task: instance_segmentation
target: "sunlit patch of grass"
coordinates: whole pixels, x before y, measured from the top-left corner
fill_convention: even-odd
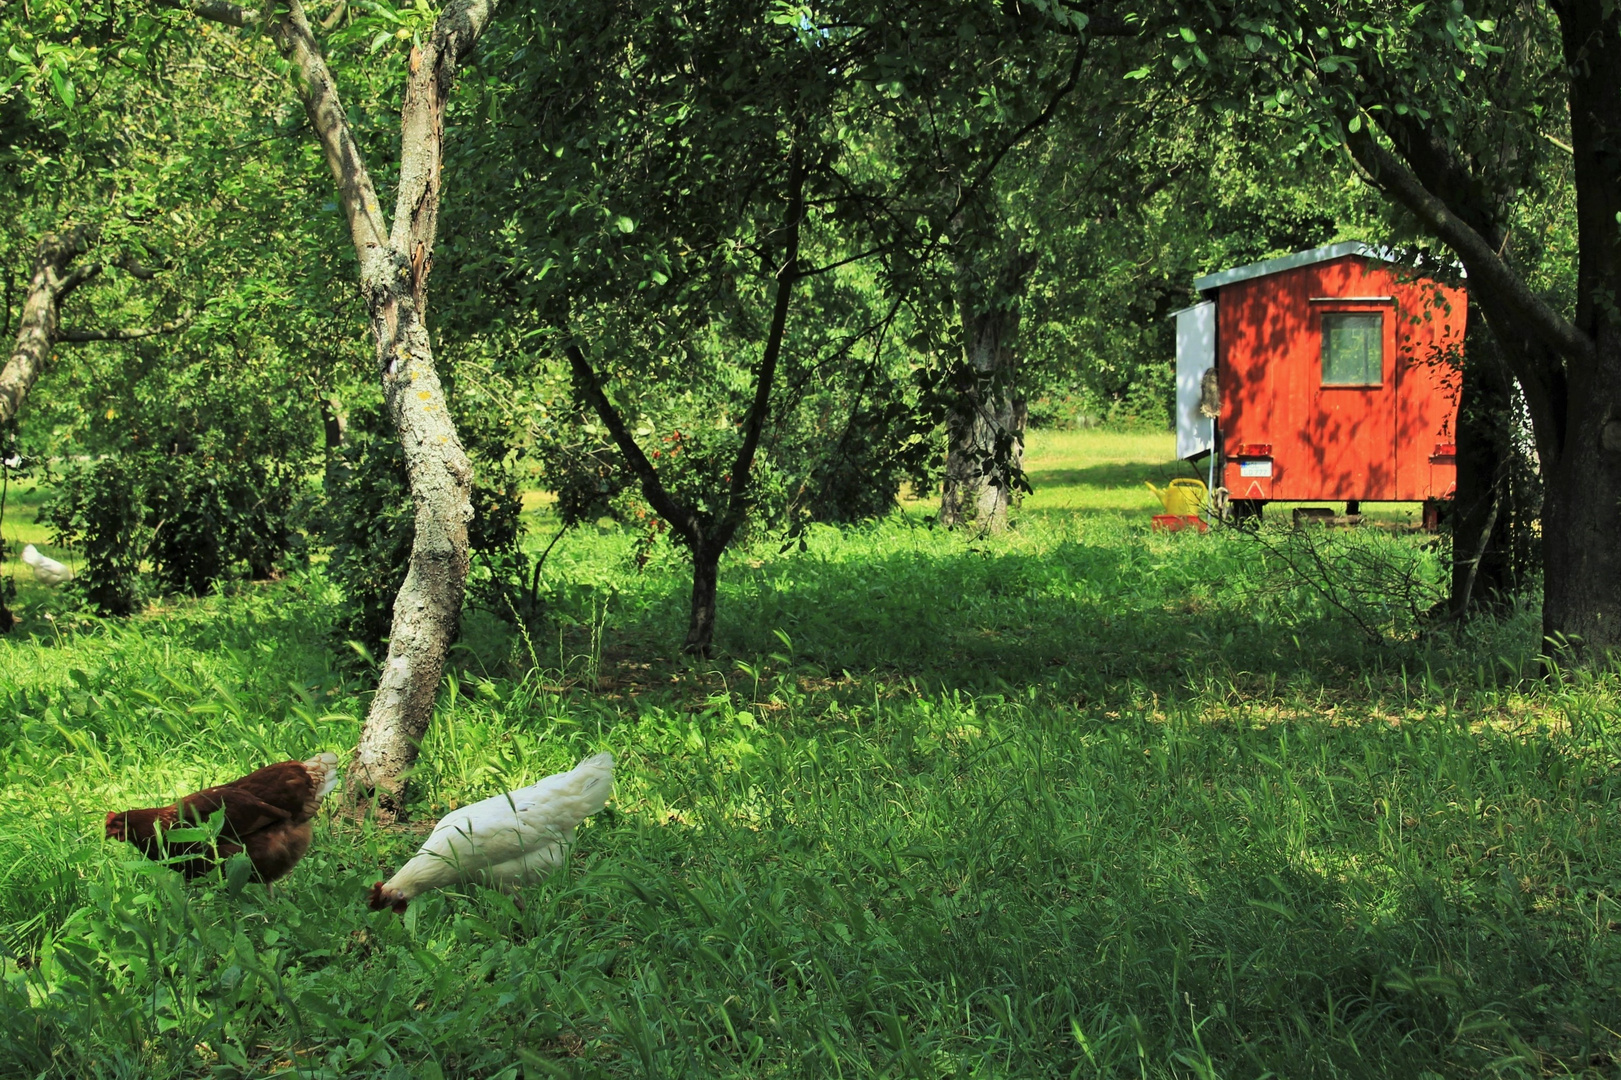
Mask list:
[[[1076,430],[1035,429],[1028,432],[1023,464],[1034,493],[1023,497],[1022,512],[1042,516],[1052,513],[1099,512],[1152,514],[1158,511],[1159,501],[1142,483],[1146,480],[1161,486],[1174,476],[1204,476],[1196,466],[1175,460],[1175,435],[1171,432],[1100,429]],[[908,493],[902,504],[911,511],[928,512],[938,506],[938,493]]]
[[[1037,515],[1107,512],[1127,513],[1144,519],[1163,510],[1158,499],[1145,484],[1149,482],[1161,488],[1177,477],[1205,478],[1205,473],[1198,465],[1175,460],[1175,433],[1101,430],[1059,431],[1032,431],[1024,464],[1034,492],[1024,500],[1023,513]]]
[[[22,544],[29,543],[44,544],[48,536],[48,529],[37,522],[38,511],[48,494],[35,481],[10,479],[6,486],[6,493],[3,525],[5,539]]]

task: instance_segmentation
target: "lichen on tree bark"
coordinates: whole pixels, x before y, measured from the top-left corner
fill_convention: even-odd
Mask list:
[[[72,261],[87,251],[92,235],[88,228],[78,227],[59,234],[47,234],[39,241],[17,335],[8,361],[0,374],[0,424],[9,423],[16,415],[43,370],[57,339],[61,305],[78,286],[98,274],[101,267],[94,265],[68,270]]]
[[[458,625],[467,572],[472,470],[446,406],[425,318],[426,286],[436,235],[444,106],[458,69],[495,13],[497,0],[454,0],[440,16],[426,42],[411,51],[401,120],[400,177],[392,229],[387,223],[362,154],[350,128],[340,94],[299,0],[284,0],[272,13],[267,30],[293,68],[293,81],[334,179],[360,266],[360,287],[369,309],[386,409],[402,442],[415,514],[415,532],[407,577],[396,598],[388,652],[348,775],[352,795],[376,794],[378,811],[387,816],[402,809],[406,782],[431,717],[446,658]],[[167,5],[240,28],[257,25],[260,13],[219,0],[164,0]]]

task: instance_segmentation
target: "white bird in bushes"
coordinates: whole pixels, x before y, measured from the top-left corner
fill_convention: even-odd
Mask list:
[[[63,584],[71,580],[73,575],[70,569],[62,563],[41,554],[34,545],[29,544],[22,550],[22,560],[32,567],[36,578],[43,584],[52,587]]]
[[[469,880],[504,890],[539,879],[560,865],[581,821],[602,809],[613,790],[613,755],[601,752],[580,762],[573,770],[551,775],[528,787],[489,798],[445,815],[419,850],[387,883],[378,882],[372,887],[369,905],[374,911],[390,907],[402,913],[411,899],[429,890]]]

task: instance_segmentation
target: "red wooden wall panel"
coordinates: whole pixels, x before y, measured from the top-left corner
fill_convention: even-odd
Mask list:
[[[1425,279],[1412,279],[1410,271],[1359,256],[1344,257],[1223,286],[1217,292],[1217,350],[1223,401],[1221,424],[1225,483],[1233,499],[1418,501],[1450,494],[1454,476],[1451,460],[1438,452],[1454,442],[1457,378],[1446,352],[1462,345],[1466,308],[1463,292]],[[1378,386],[1324,386],[1322,380],[1322,315],[1337,313],[1382,314],[1382,372]],[[1265,460],[1257,451],[1269,444],[1271,477],[1242,474],[1265,472]]]

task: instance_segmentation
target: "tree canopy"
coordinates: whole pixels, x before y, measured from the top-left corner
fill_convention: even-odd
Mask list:
[[[1618,120],[1602,71],[1617,29],[1603,5],[1151,5],[1106,10],[1081,4],[680,3],[458,0],[447,7],[279,0],[261,10],[210,0],[171,0],[144,7],[52,0],[0,17],[8,64],[0,81],[0,203],[11,359],[0,382],[13,449],[61,478],[49,519],[88,559],[81,585],[105,611],[130,611],[151,591],[205,592],[233,574],[271,575],[327,545],[351,607],[339,633],[386,652],[387,700],[420,723],[458,623],[470,558],[480,598],[508,614],[539,570],[516,538],[521,478],[556,492],[564,525],[614,518],[639,532],[642,556],[672,541],[694,565],[688,650],[712,647],[717,567],[735,537],[772,534],[789,543],[813,523],[849,524],[888,512],[902,492],[942,491],[942,523],[1002,528],[1017,499],[1026,419],[1164,423],[1170,394],[1171,312],[1191,301],[1195,274],[1348,237],[1400,246],[1435,274],[1463,269],[1502,359],[1498,416],[1523,394],[1544,479],[1545,632],[1608,649],[1611,595],[1575,583],[1621,579],[1588,537],[1621,502],[1591,478],[1616,476],[1609,295],[1616,240],[1613,161],[1601,150]],[[418,596],[430,626],[402,619],[396,589]]]

